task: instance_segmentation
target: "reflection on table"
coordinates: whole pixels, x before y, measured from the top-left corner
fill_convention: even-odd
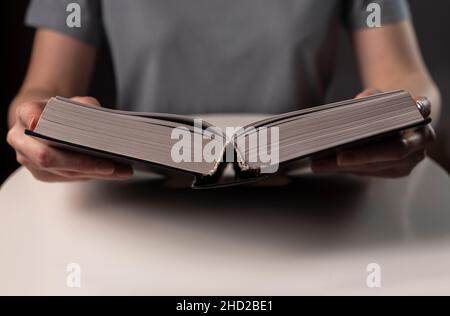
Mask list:
[[[20,293],[31,294],[162,294],[203,295],[348,294],[450,294],[450,243],[450,180],[446,173],[428,159],[419,166],[409,178],[392,180],[305,176],[274,179],[270,182],[252,186],[213,190],[193,190],[180,187],[181,179],[137,178],[125,183],[111,182],[96,182],[80,184],[47,184],[36,182],[25,169],[21,169],[6,182],[0,191],[0,248],[2,255],[0,294]],[[366,286],[367,265],[374,262],[383,268],[383,283],[380,289],[371,289]],[[75,289],[66,287],[66,265],[72,262],[78,263],[82,269],[82,287]]]

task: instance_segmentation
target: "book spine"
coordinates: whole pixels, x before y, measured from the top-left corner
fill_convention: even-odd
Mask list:
[[[236,143],[236,134],[229,142],[233,147],[235,155],[235,157],[237,165],[241,171],[248,171],[251,169],[249,165],[244,156],[239,149],[239,148]]]

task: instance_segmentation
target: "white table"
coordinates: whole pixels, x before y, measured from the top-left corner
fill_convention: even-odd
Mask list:
[[[419,166],[409,178],[398,180],[373,180],[366,184],[351,179],[299,177],[290,184],[266,188],[239,188],[209,191],[196,191],[171,187],[158,180],[133,180],[125,183],[101,182],[66,184],[48,184],[37,182],[23,167],[10,177],[0,190],[0,294],[51,294],[70,295],[93,294],[230,295],[359,294],[365,295],[394,294],[450,294],[450,178],[438,167],[428,160]],[[381,266],[381,288],[368,288],[366,266],[375,262]],[[77,263],[81,269],[81,288],[68,287],[66,267],[70,263]]]

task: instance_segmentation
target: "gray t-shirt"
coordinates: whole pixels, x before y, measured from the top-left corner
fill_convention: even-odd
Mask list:
[[[122,109],[131,110],[182,113],[231,112],[254,112],[273,113],[290,111],[322,103],[332,77],[339,24],[351,29],[367,27],[368,4],[374,2],[381,5],[381,23],[404,20],[410,16],[406,0],[131,0],[33,0],[28,10],[25,23],[31,26],[49,28],[98,46],[104,36],[110,44],[114,64],[118,94],[118,103]],[[71,1],[81,5],[81,28],[69,28],[66,23],[67,16],[66,7]]]

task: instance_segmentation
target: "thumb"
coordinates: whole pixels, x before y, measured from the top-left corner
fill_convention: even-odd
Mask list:
[[[75,96],[77,97],[72,97],[71,100],[85,104],[95,106],[99,106],[100,108],[101,104],[100,103],[96,98],[88,96]]]
[[[371,96],[377,94],[381,93],[381,91],[377,89],[369,88],[371,89],[366,89],[357,95],[355,98],[358,99]]]

